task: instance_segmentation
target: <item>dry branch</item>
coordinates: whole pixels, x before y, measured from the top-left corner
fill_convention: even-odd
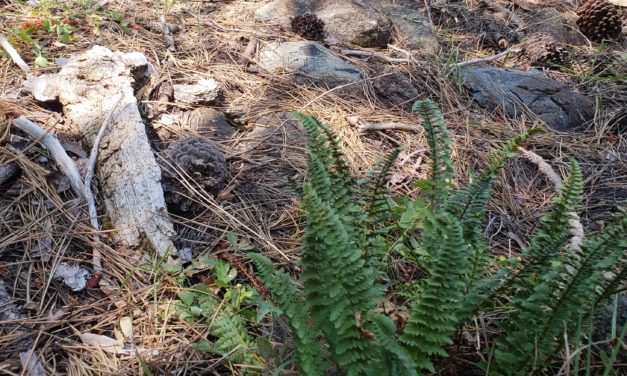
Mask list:
[[[29,79],[33,76],[28,66],[24,61],[19,54],[11,45],[3,34],[0,34],[0,46],[2,46],[9,55],[13,61],[27,76]]]
[[[520,51],[519,49],[509,49],[497,54],[490,56],[482,58],[478,58],[469,60],[462,62],[456,64],[456,67],[460,68],[472,65],[480,64],[481,63],[494,61],[506,56],[512,53],[516,53]]]
[[[561,188],[562,184],[562,179],[548,163],[539,155],[532,151],[519,147],[519,151],[521,151],[526,158],[537,166],[539,171],[553,184],[557,194],[561,196],[562,192]],[[572,237],[569,246],[570,249],[574,251],[579,250],[583,241],[585,235],[583,226],[580,221],[579,217],[576,213],[572,213],[573,217],[569,220],[570,230]]]
[[[361,131],[372,130],[387,130],[389,129],[407,131],[412,132],[416,132],[420,130],[418,127],[398,122],[369,123],[364,123],[360,124],[358,118],[354,116],[348,116],[347,119],[348,123],[354,126]]]
[[[380,53],[356,50],[341,50],[341,54],[348,56],[364,57],[371,58],[377,58],[387,62],[396,63],[410,63],[413,61],[407,58],[393,58]]]
[[[52,156],[58,165],[60,169],[68,178],[71,186],[73,190],[78,197],[85,198],[83,184],[78,169],[73,161],[67,154],[65,150],[56,137],[42,129],[36,124],[22,116],[13,121],[16,127],[26,133],[32,138],[40,143],[49,150]]]

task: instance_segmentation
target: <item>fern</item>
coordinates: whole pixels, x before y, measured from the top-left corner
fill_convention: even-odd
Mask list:
[[[373,376],[382,376],[386,375],[393,376],[413,376],[417,375],[416,364],[410,352],[401,345],[396,337],[396,326],[394,322],[385,315],[374,313],[370,313],[367,318],[369,325],[366,327],[371,330],[377,343],[376,346],[380,353],[374,362],[367,368],[366,373]]]
[[[447,356],[442,346],[452,344],[451,336],[457,329],[458,318],[457,313],[460,307],[464,284],[462,278],[466,271],[468,248],[464,243],[462,227],[458,220],[446,213],[440,213],[426,214],[430,217],[424,221],[422,237],[422,244],[431,256],[430,275],[426,280],[424,289],[412,310],[400,340],[408,347],[416,359],[418,366],[431,372],[436,372],[429,358],[433,355]]]
[[[451,141],[448,135],[448,131],[442,115],[435,107],[432,101],[427,100],[418,101],[413,105],[412,110],[420,115],[423,121],[423,126],[426,132],[426,137],[431,153],[432,164],[429,190],[431,191],[431,199],[433,206],[439,206],[444,204],[448,198],[454,171],[453,163],[451,159]]]
[[[386,187],[392,169],[401,151],[400,149],[396,149],[377,164],[367,175],[366,179],[359,184],[360,192],[363,192],[363,204],[366,208],[361,221],[365,224],[362,228],[366,231],[365,236],[367,242],[365,246],[366,259],[367,265],[375,271],[381,271],[382,267],[382,262],[385,255],[386,242],[392,235],[392,231],[397,228],[390,223],[393,217],[391,211],[391,206],[389,198],[389,193]],[[379,275],[378,278],[384,277]]]
[[[563,184],[563,195],[554,200],[551,209],[543,219],[544,228],[534,237],[529,248],[522,254],[525,262],[517,274],[513,284],[514,294],[512,302],[516,310],[502,325],[507,335],[497,341],[496,364],[501,373],[512,374],[525,373],[530,364],[542,364],[552,351],[557,340],[556,336],[563,331],[562,321],[571,319],[570,315],[577,312],[565,304],[567,300],[581,305],[580,296],[563,296],[563,287],[572,277],[565,266],[567,260],[574,261],[574,257],[560,259],[560,255],[571,236],[568,223],[581,197],[582,187],[581,172],[577,164],[573,162],[569,179]],[[575,293],[566,289],[569,294]],[[558,307],[561,303],[565,306]]]
[[[249,254],[250,258],[254,261],[263,282],[268,286],[272,286],[272,297],[288,319],[292,334],[298,363],[302,373],[306,375],[324,375],[328,366],[323,359],[324,353],[318,339],[323,334],[315,327],[310,327],[308,323],[309,319],[307,305],[301,290],[294,284],[288,274],[283,271],[275,271],[272,262],[266,257],[259,254]]]
[[[301,277],[305,285],[304,292],[312,311],[313,321],[324,333],[339,366],[350,373],[359,374],[364,366],[366,346],[360,339],[360,333],[355,326],[355,314],[366,312],[374,306],[376,297],[381,293],[374,286],[374,271],[366,266],[363,251],[359,246],[364,240],[352,239],[346,227],[351,225],[344,223],[332,206],[333,201],[323,195],[326,189],[315,189],[314,184],[306,183],[304,187],[304,207],[308,214],[306,231],[301,262],[303,269]],[[324,174],[320,171],[320,177],[324,178]],[[312,163],[312,169],[317,167]]]
[[[194,295],[194,299],[191,303],[191,308],[199,311],[201,315],[207,319],[210,332],[217,339],[210,345],[202,348],[223,356],[235,351],[229,358],[231,361],[251,365],[257,365],[261,363],[256,355],[256,347],[254,339],[248,334],[248,330],[245,322],[242,317],[235,312],[229,304],[222,302],[209,291],[208,287],[204,284],[200,284],[193,287]]]
[[[535,128],[513,139],[490,155],[485,170],[465,187],[454,192],[451,183],[454,173],[449,136],[441,114],[429,100],[415,103],[414,109],[423,119],[432,159],[431,176],[422,193],[428,200],[403,198],[395,209],[385,189],[385,183],[398,155],[397,150],[380,163],[368,177],[367,182],[355,187],[336,137],[330,129],[309,116],[298,115],[310,136],[306,179],[301,193],[307,222],[300,264],[302,289],[283,271],[275,271],[271,261],[264,256],[250,254],[263,281],[272,290],[272,299],[283,311],[290,324],[300,371],[306,375],[324,375],[331,359],[341,375],[417,375],[419,371],[435,372],[434,358],[447,356],[446,347],[453,343],[452,336],[471,315],[509,297],[513,309],[499,325],[504,334],[496,340],[495,359],[491,373],[497,375],[516,375],[540,372],[559,351],[564,330],[571,338],[571,325],[593,305],[617,290],[625,277],[626,221],[624,217],[601,234],[587,239],[579,249],[569,251],[570,223],[582,194],[582,178],[579,166],[573,161],[569,178],[564,183],[561,196],[556,198],[541,222],[541,228],[518,261],[510,261],[490,275],[488,247],[480,234],[492,186],[498,174],[520,145],[536,132]],[[395,323],[376,309],[385,288],[376,282],[383,276],[380,266],[384,250],[400,242],[409,243],[406,255],[426,273],[404,328],[397,329]],[[611,268],[614,278],[605,278],[604,273]]]

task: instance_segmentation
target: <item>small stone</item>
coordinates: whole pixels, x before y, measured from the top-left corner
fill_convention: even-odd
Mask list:
[[[296,82],[303,83],[310,81],[321,86],[332,88],[345,84],[356,83],[347,87],[347,91],[361,89],[360,82],[364,77],[360,69],[341,59],[319,43],[308,41],[298,41],[296,42],[270,43],[262,48],[259,54],[259,65],[265,69],[272,71],[281,68],[293,73],[298,73],[295,77]]]
[[[373,80],[373,87],[378,96],[383,102],[393,106],[398,106],[409,110],[414,102],[418,97],[419,93],[416,87],[411,82],[409,78],[394,68],[390,67],[386,67],[380,76]]]

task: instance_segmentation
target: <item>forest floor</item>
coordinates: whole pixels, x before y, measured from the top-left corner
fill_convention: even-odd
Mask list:
[[[222,87],[221,97],[210,106],[224,114],[233,133],[213,139],[226,154],[229,172],[227,184],[218,195],[189,194],[197,209],[192,212],[172,212],[178,249],[190,249],[194,258],[215,257],[237,270],[224,286],[212,281],[217,293],[247,291],[247,285],[263,290],[244,252],[253,246],[296,275],[303,228],[299,204],[287,178],[301,184],[306,166],[306,145],[302,134],[290,127],[285,112],[309,113],[332,127],[342,140],[341,146],[355,175],[362,176],[381,158],[398,146],[403,150],[392,173],[389,188],[397,194],[417,195],[416,182],[429,173],[428,147],[418,117],[410,111],[414,99],[431,98],[443,113],[451,135],[458,186],[487,162],[488,152],[535,124],[545,130],[524,146],[542,157],[563,177],[573,157],[583,166],[585,196],[580,209],[581,221],[587,234],[597,233],[627,199],[627,80],[623,71],[608,73],[599,67],[603,64],[617,68],[612,56],[620,56],[624,68],[627,45],[623,40],[605,45],[589,42],[572,50],[581,62],[567,69],[546,70],[547,75],[596,100],[593,119],[579,129],[567,132],[555,132],[529,116],[511,118],[498,111],[488,112],[474,103],[461,82],[457,63],[498,53],[486,22],[475,22],[480,1],[457,2],[449,9],[430,8],[439,47],[430,54],[391,40],[389,48],[353,48],[380,54],[400,61],[339,55],[364,71],[365,77],[360,95],[295,82],[289,73],[257,69],[248,49],[271,41],[302,40],[290,31],[257,21],[253,15],[262,1],[108,1],[101,7],[84,0],[35,2],[0,0],[0,32],[8,37],[35,75],[57,72],[60,59],[98,44],[114,51],[143,52],[165,83],[190,83],[213,77]],[[226,374],[239,372],[222,356],[194,350],[192,344],[212,336],[205,321],[191,325],[168,315],[179,287],[173,278],[162,277],[160,259],[147,248],[129,249],[114,243],[105,230],[102,248],[104,272],[121,287],[113,296],[96,287],[74,293],[51,273],[61,263],[91,265],[92,229],[71,204],[73,196],[45,149],[21,136],[9,127],[10,113],[19,112],[50,130],[63,121],[63,114],[55,107],[37,102],[22,91],[23,72],[5,56],[0,55],[0,116],[0,159],[0,165],[16,161],[21,172],[0,186],[0,284],[8,299],[0,294],[0,374],[23,375],[19,355],[31,349],[48,374],[97,375],[156,374]],[[520,155],[509,163],[494,188],[484,232],[496,254],[511,258],[527,245],[556,190],[536,166]],[[501,5],[520,18],[531,17],[538,30],[555,23],[555,17],[574,15],[574,8],[565,2],[501,1]],[[93,333],[114,339],[128,337],[127,319],[132,321],[131,343],[152,352],[141,358],[129,351],[116,354],[88,344],[80,334]],[[416,90],[417,96],[400,102],[371,87],[382,72],[402,75]],[[157,154],[178,138],[195,134],[194,130],[157,125],[145,119],[153,148]],[[417,127],[413,129],[362,130],[350,121],[355,117],[369,123],[395,122]],[[251,333],[274,335],[278,349],[281,337],[273,323],[257,322],[249,311]],[[159,18],[164,14],[173,31],[176,51],[167,50]],[[487,64],[524,70],[530,65],[523,59],[497,59]],[[70,136],[61,140],[76,159],[88,150]],[[401,262],[395,266],[399,278],[409,282],[415,275],[415,268]],[[464,357],[450,366],[449,374],[464,374]],[[526,33],[514,29],[508,47],[524,41]],[[166,110],[172,113],[190,108],[172,102]],[[260,138],[257,132],[268,127],[275,132]],[[12,320],[2,314],[12,310],[16,313]],[[193,279],[216,278],[196,273]],[[296,374],[289,365],[283,374]],[[466,338],[459,345],[468,346]]]

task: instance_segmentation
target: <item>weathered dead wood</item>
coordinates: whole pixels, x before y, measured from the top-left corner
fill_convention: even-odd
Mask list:
[[[167,214],[163,191],[160,184],[161,172],[153,156],[133,91],[133,85],[136,79],[142,80],[152,69],[142,53],[115,53],[101,46],[95,46],[88,50],[71,56],[59,73],[33,78],[24,85],[39,101],[58,101],[62,106],[69,129],[84,139],[90,147],[94,144],[99,125],[121,95],[120,101],[108,131],[104,134],[98,159],[97,175],[101,184],[106,208],[115,230],[114,235],[124,246],[134,247],[140,245],[144,235],[161,256],[167,251],[171,256],[176,254],[171,238],[174,234],[173,225]]]

